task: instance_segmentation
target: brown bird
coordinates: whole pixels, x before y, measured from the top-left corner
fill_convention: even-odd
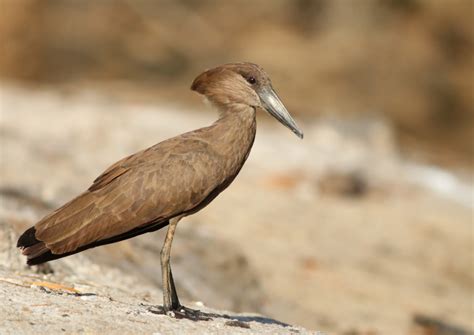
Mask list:
[[[304,134],[298,127],[274,91],[269,78],[262,68],[252,63],[234,63],[220,66],[206,71],[198,76],[192,84],[191,89],[205,96],[219,112],[219,118],[212,125],[176,136],[118,161],[99,176],[86,191],[42,219],[22,234],[17,245],[27,257],[27,264],[34,265],[71,255],[90,248],[120,241],[169,226],[161,252],[161,262],[163,293],[163,311],[170,316],[202,319],[200,312],[181,306],[175,287],[170,264],[170,250],[176,227],[179,220],[200,210],[207,205],[234,180],[249,155],[256,133],[256,109],[264,109],[301,138]]]

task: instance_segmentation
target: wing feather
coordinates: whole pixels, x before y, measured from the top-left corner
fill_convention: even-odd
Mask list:
[[[86,245],[118,236],[153,222],[164,221],[192,210],[201,203],[222,183],[225,173],[217,155],[208,150],[207,143],[200,141],[173,138],[148,149],[127,157],[113,165],[97,178],[87,191],[44,218],[35,225],[35,237],[53,254],[70,253]]]

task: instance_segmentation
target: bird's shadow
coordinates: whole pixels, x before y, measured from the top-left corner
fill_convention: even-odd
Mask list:
[[[223,313],[215,313],[200,311],[196,310],[199,316],[197,319],[183,317],[195,321],[211,320],[217,318],[225,319],[230,320],[226,322],[227,325],[245,328],[249,328],[247,323],[252,322],[256,322],[262,324],[271,324],[280,326],[285,327],[292,327],[289,324],[270,318],[262,316],[250,315],[231,315]],[[156,314],[160,314],[165,315],[165,313],[162,306],[158,306],[141,304],[142,306],[146,307],[149,312]],[[183,318],[182,316],[177,318]]]
[[[285,323],[274,319],[262,316],[248,315],[233,315],[213,313],[209,313],[201,312],[212,318],[222,318],[234,321],[245,322],[243,323],[251,322],[255,322],[263,324],[269,324],[278,325],[284,327],[290,327],[291,325]]]

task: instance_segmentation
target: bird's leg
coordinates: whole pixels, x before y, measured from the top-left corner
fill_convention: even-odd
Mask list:
[[[171,299],[172,311],[176,318],[185,318],[190,319],[196,321],[202,320],[203,321],[211,320],[211,318],[200,311],[189,308],[184,306],[180,304],[173,278],[172,272],[170,266],[170,277]]]
[[[174,291],[173,295],[177,296],[173,281],[172,280],[170,262],[170,255],[172,242],[176,227],[179,219],[174,218],[170,220],[169,226],[161,252],[161,268],[162,274],[163,296],[163,308],[166,313],[170,312],[176,306],[172,306],[172,291]]]
[[[171,305],[173,310],[179,309],[181,306],[177,293],[171,269],[171,264],[169,267],[170,282],[171,296]]]
[[[179,218],[175,218],[170,220],[169,226],[161,252],[161,267],[162,273],[163,295],[163,309],[166,314],[178,318],[187,318],[195,321],[202,320],[210,320],[211,318],[202,313],[198,310],[194,310],[181,305],[178,297],[170,265],[170,255],[172,242],[173,238]]]

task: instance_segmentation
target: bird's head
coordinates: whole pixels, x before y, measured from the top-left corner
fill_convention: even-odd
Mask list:
[[[229,108],[236,104],[245,105],[255,108],[260,108],[266,111],[287,127],[299,137],[303,139],[303,133],[292,118],[272,87],[270,79],[261,67],[255,64],[245,62],[227,64],[208,70],[199,75],[192,83],[191,89],[207,97],[207,99],[220,108]]]

